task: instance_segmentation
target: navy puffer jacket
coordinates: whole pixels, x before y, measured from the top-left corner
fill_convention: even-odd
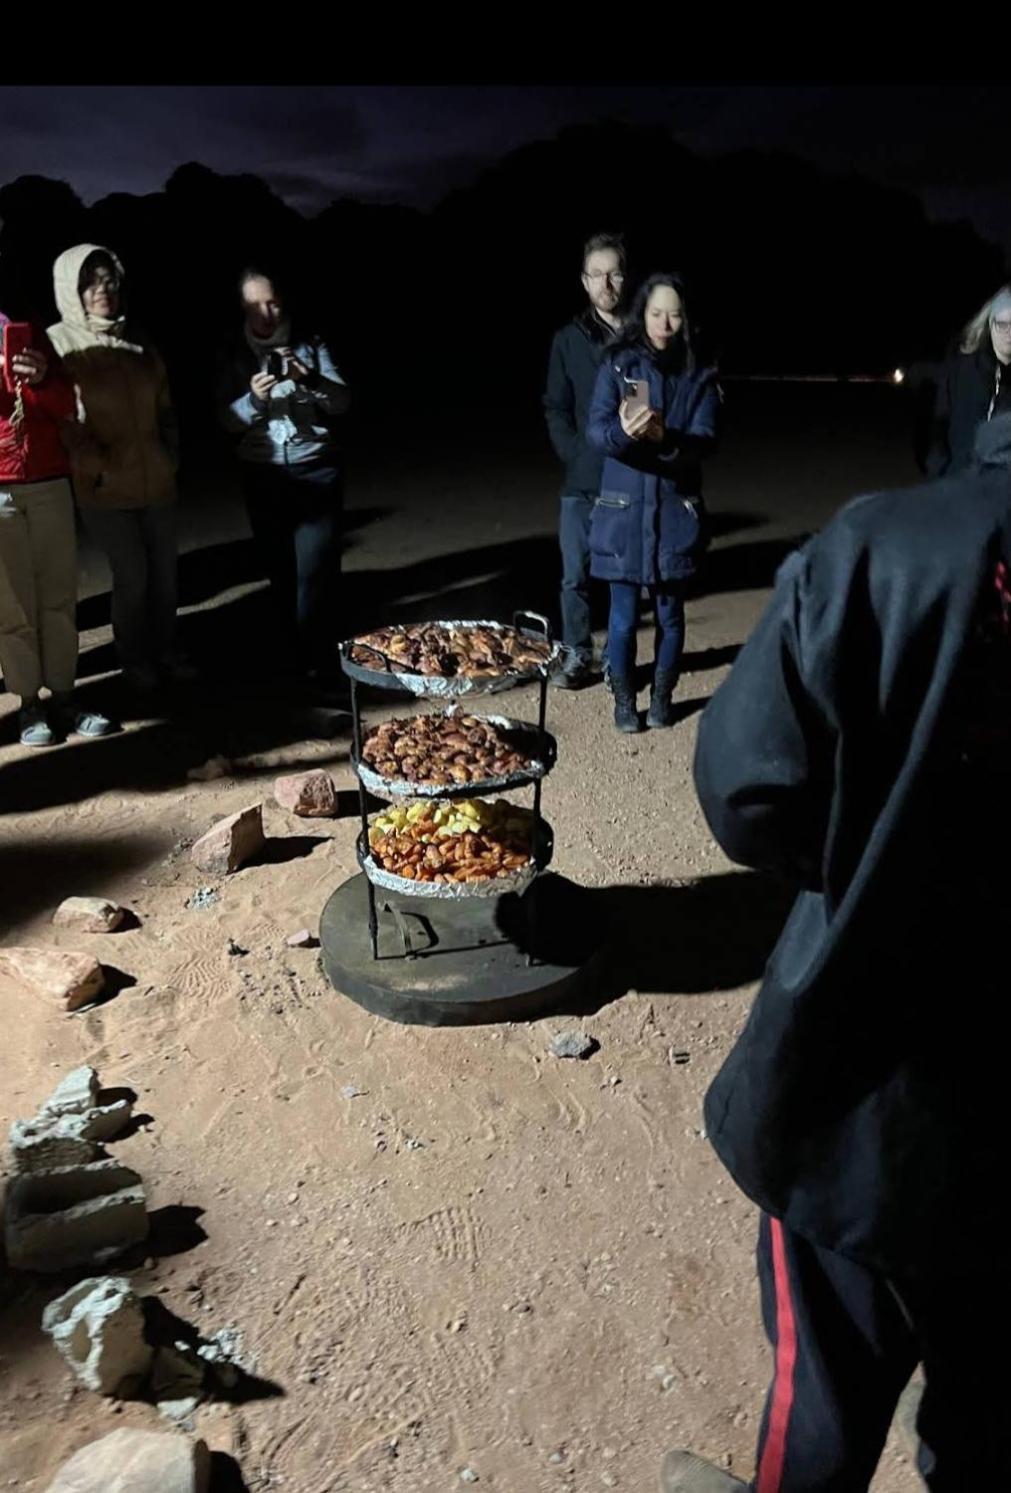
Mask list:
[[[591,574],[599,579],[649,585],[692,577],[707,541],[702,491],[701,458],[715,449],[721,400],[716,371],[711,368],[675,373],[642,347],[632,347],[606,358],[598,374],[588,420],[588,440],[606,454],[599,494],[591,518]],[[662,412],[666,435],[661,443],[627,437],[621,427],[618,410],[627,393],[626,380],[647,380],[652,408]]]

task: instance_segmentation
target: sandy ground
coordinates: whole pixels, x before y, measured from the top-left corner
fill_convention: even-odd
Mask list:
[[[113,1151],[145,1176],[155,1228],[149,1251],[130,1268],[136,1286],[206,1333],[237,1327],[263,1397],[198,1409],[193,1428],[240,1464],[246,1487],[320,1493],[457,1489],[464,1468],[501,1493],[652,1489],[663,1449],[687,1444],[748,1476],[769,1366],[753,1280],[754,1212],[723,1173],[702,1134],[701,1098],[740,1026],[786,906],[783,890],[732,868],[709,838],[690,784],[697,707],[712,692],[759,613],[774,563],[792,537],[819,526],[851,492],[909,481],[902,417],[887,390],[742,395],[709,488],[718,533],[706,593],[690,604],[688,669],[680,691],[693,710],[675,730],[622,739],[612,730],[600,688],[549,698],[561,758],[543,799],[557,836],[556,868],[605,898],[626,947],[617,996],[584,1019],[600,1050],[586,1062],[559,1061],[545,1051],[563,1019],[441,1031],[376,1020],[329,987],[314,951],[289,951],[284,936],[317,920],[329,892],[354,871],[355,803],[345,735],[329,717],[294,711],[262,658],[253,624],[264,599],[251,581],[237,504],[225,486],[187,496],[185,538],[186,639],[208,670],[208,683],[160,713],[129,718],[122,738],[28,755],[12,743],[11,698],[0,695],[0,933],[4,942],[89,949],[120,973],[116,998],[74,1017],[0,984],[4,1029],[0,1124],[33,1112],[63,1072],[84,1061],[137,1092],[144,1123]],[[359,466],[350,490],[349,586],[360,615],[504,615],[512,605],[551,600],[555,474],[535,431],[491,465],[416,449]],[[71,1451],[118,1425],[163,1426],[153,1406],[107,1403],[74,1384],[38,1326],[43,1304],[71,1281],[6,1275],[0,1330],[0,1486],[41,1489]],[[220,899],[201,911],[186,905],[205,878],[189,864],[187,844],[225,813],[264,800],[269,853],[217,887]],[[302,765],[327,765],[343,791],[339,820],[296,821],[270,802],[272,777]],[[84,554],[84,690],[114,703],[102,565]],[[54,906],[67,894],[109,895],[135,910],[138,926],[108,937],[73,935],[49,925]],[[894,1437],[874,1486],[877,1493],[908,1493],[919,1484]],[[234,765],[220,781],[189,783],[186,771],[221,751]],[[530,716],[530,689],[508,696],[510,713]]]

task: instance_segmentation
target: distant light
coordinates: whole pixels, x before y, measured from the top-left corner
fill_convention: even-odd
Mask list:
[[[905,378],[905,372],[900,368],[896,368],[893,373],[892,379],[895,384],[900,384],[904,382]]]

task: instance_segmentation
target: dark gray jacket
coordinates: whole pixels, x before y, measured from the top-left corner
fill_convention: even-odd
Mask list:
[[[714,835],[733,861],[790,877],[801,888],[742,1035],[712,1086],[706,1103],[707,1132],[724,1163],[751,1199],[810,1240],[900,1278],[1005,1264],[1006,1234],[998,1177],[1006,1150],[1008,1015],[1006,925],[1011,883],[1011,605],[998,606],[999,563],[1011,557],[1011,415],[980,427],[970,469],[921,487],[857,500],[783,566],[764,617],[702,717],[694,769],[699,798]]]
[[[554,449],[566,468],[561,493],[568,495],[599,496],[604,454],[590,444],[587,437],[589,409],[600,363],[617,335],[588,307],[554,335],[552,343],[543,403],[548,430]]]

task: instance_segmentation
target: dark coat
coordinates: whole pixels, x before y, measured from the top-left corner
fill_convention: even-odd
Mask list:
[[[565,467],[562,495],[580,495],[594,498],[599,494],[603,455],[587,439],[586,430],[589,408],[600,364],[615,336],[609,327],[588,307],[557,333],[552,340],[543,404],[549,435],[555,450]]]
[[[1006,934],[1011,824],[1011,640],[1006,629],[983,633],[980,618],[992,604],[996,563],[1011,550],[1011,416],[983,427],[973,470],[922,487],[857,500],[781,568],[771,604],[701,720],[694,767],[699,798],[715,837],[733,861],[786,875],[803,887],[768,966],[747,1025],[708,1093],[705,1116],[712,1144],[743,1190],[764,1209],[815,1242],[892,1275],[985,1268],[986,1255],[1006,1252],[1001,1187],[1006,1129],[1008,1008]]]
[[[988,335],[974,354],[955,352],[944,364],[938,383],[930,422],[924,468],[928,475],[935,477],[959,472],[971,465],[976,430],[990,415],[1011,411],[1011,369],[999,364]]]
[[[681,373],[664,370],[644,348],[626,348],[603,364],[598,375],[589,416],[589,439],[605,456],[600,492],[591,517],[591,574],[599,579],[650,584],[688,578],[694,574],[707,539],[702,493],[701,458],[715,448],[721,400],[715,370],[709,368]],[[666,435],[661,443],[627,437],[622,429],[617,411],[626,393],[624,379],[648,379],[651,407],[663,414]]]

